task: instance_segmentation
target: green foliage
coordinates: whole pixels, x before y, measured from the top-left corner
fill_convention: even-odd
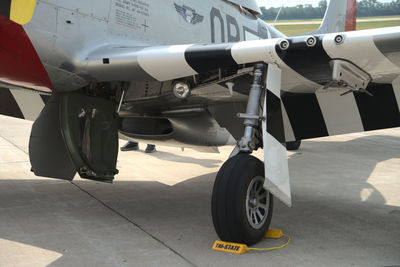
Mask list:
[[[379,2],[376,0],[363,0],[358,2],[358,16],[362,17],[369,16],[382,16],[395,15],[399,15],[400,13],[400,0],[389,2],[391,3],[383,3]]]
[[[381,16],[396,15],[400,15],[400,0],[394,0],[388,3],[382,3],[376,0],[362,0],[358,2],[357,8],[358,10],[358,17],[373,16]],[[279,19],[285,20],[300,19],[316,19],[323,18],[326,10],[327,4],[327,0],[321,0],[316,8],[311,5],[298,5],[294,7],[283,7],[279,16]],[[265,7],[261,7],[262,13],[261,18],[265,20],[274,20],[279,12],[280,8],[272,8],[266,9]]]

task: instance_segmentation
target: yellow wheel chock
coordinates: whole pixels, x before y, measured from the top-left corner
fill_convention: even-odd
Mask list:
[[[265,238],[275,239],[279,239],[283,237],[287,237],[287,242],[281,246],[277,247],[265,248],[249,248],[247,245],[238,243],[227,242],[216,240],[212,248],[213,250],[231,253],[238,254],[242,254],[246,253],[250,251],[268,251],[280,249],[285,247],[289,244],[291,240],[290,236],[287,235],[282,232],[282,230],[278,229],[269,229],[265,235]]]

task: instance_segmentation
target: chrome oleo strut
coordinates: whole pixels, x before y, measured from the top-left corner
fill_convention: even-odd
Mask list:
[[[265,89],[266,76],[267,72],[268,65],[263,63],[259,63],[254,66],[253,78],[253,82],[250,89],[247,106],[246,113],[239,113],[237,116],[240,118],[244,119],[245,130],[244,131],[244,135],[239,142],[231,154],[230,157],[236,156],[239,152],[250,153],[257,148],[257,144],[255,141],[255,129],[260,126],[260,121],[262,120],[262,116],[260,114],[260,101]]]

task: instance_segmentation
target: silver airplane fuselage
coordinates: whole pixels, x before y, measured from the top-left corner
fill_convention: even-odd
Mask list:
[[[31,21],[24,27],[48,73],[54,87],[55,91],[72,91],[87,85],[90,81],[90,76],[86,79],[77,74],[76,70],[84,68],[85,60],[90,53],[100,48],[110,45],[124,47],[142,47],[164,45],[200,43],[200,44],[232,42],[280,37],[285,36],[258,18],[253,14],[237,5],[223,0],[208,0],[202,1],[188,0],[182,1],[170,0],[98,0],[95,4],[91,1],[65,0],[38,0],[35,12]]]

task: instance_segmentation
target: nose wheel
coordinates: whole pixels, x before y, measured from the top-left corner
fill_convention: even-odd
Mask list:
[[[250,88],[246,111],[237,115],[244,120],[244,134],[231,154],[230,159],[225,162],[218,173],[214,185],[212,200],[212,218],[216,232],[222,241],[241,243],[251,245],[261,240],[266,233],[271,221],[273,209],[273,195],[266,188],[273,192],[275,196],[289,206],[291,205],[290,185],[287,164],[287,151],[283,143],[285,138],[280,96],[281,71],[277,66],[260,63],[254,66],[253,77],[253,82]],[[249,154],[261,147],[264,149],[264,163]],[[263,177],[265,172],[267,172],[267,178]],[[263,97],[264,105],[260,104]]]
[[[241,153],[227,160],[218,173],[215,181],[212,198],[212,216],[215,229],[221,240],[230,242],[243,243],[249,245],[256,243],[261,240],[267,231],[271,221],[273,209],[273,196],[263,188],[264,180],[264,165],[260,160],[248,154]]]

